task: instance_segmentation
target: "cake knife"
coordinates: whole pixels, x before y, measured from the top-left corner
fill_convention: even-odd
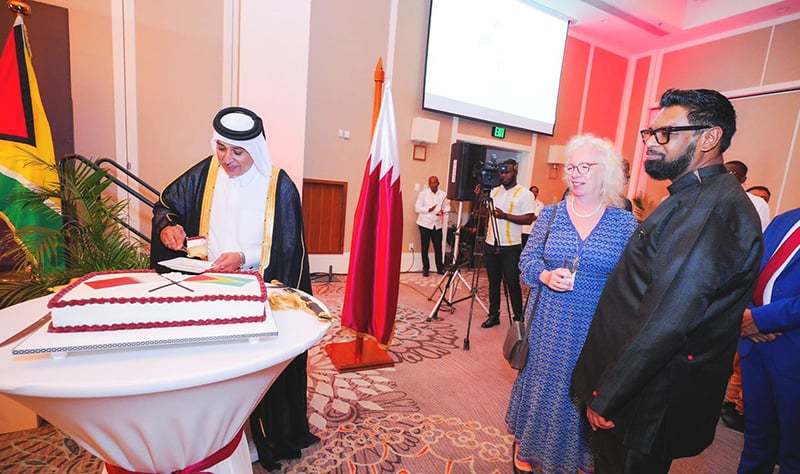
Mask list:
[[[1,342],[0,343],[0,347],[2,347],[17,341],[27,336],[32,333],[39,328],[47,323],[51,320],[51,314],[49,311],[48,313],[29,325],[10,337]]]

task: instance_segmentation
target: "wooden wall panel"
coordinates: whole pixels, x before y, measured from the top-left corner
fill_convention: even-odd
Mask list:
[[[772,216],[800,206],[800,188],[796,183],[798,164],[792,158],[792,152],[798,143],[795,136],[800,118],[800,92],[794,91],[767,95],[739,98],[732,101],[737,113],[737,131],[725,156],[726,161],[737,160],[744,162],[748,167],[748,173],[745,188],[756,185],[768,186],[772,195],[769,204]]]
[[[786,166],[786,171],[783,177],[783,181],[780,195],[777,202],[773,204],[774,196],[770,201],[773,217],[778,214],[800,207],[800,186],[797,185],[797,177],[800,176],[800,145],[800,128],[796,128],[796,133],[793,139],[792,145]],[[800,112],[797,119],[800,124]]]
[[[623,87],[627,73],[628,59],[609,52],[599,48],[595,48],[586,100],[585,114],[582,133],[589,133],[614,141],[616,138],[623,95]]]
[[[673,88],[684,89],[705,88],[723,91],[735,90],[758,86],[761,82],[762,72],[770,37],[770,27],[694,46],[664,54],[657,90],[657,97],[666,89]]]
[[[651,58],[649,56],[636,60],[633,84],[628,112],[623,133],[621,150],[623,155],[631,161],[631,177],[630,186],[626,191],[630,197],[641,193],[637,184],[647,179],[643,169],[643,157],[642,153],[636,154],[641,138],[638,131],[648,126],[643,117],[648,106],[645,102],[645,95]]]
[[[565,144],[571,136],[577,133],[580,120],[581,108],[591,46],[587,43],[569,36],[566,44],[565,57],[560,86],[556,122],[552,144]]]
[[[309,254],[342,254],[344,250],[344,236],[347,194],[347,182],[312,179],[305,179],[303,183],[303,192],[302,205],[307,249]]]
[[[222,71],[224,42],[221,33],[223,14],[223,2],[206,0],[174,0],[169,2],[135,2],[135,95],[137,102],[134,109],[130,107],[125,114],[135,113],[138,157],[129,156],[128,160],[137,160],[134,170],[141,178],[160,189],[199,160],[212,154],[211,138],[213,117],[228,101],[223,96],[223,75],[211,71]],[[250,103],[244,101],[241,105],[252,109],[264,119],[273,165],[282,166],[278,158],[283,156],[269,138],[279,134],[278,130],[270,129],[268,116]]]
[[[774,29],[773,37],[764,77],[764,82],[768,84],[796,81],[800,78],[800,54],[798,54],[798,38],[800,38],[800,19],[787,23],[776,25]]]
[[[562,179],[562,169],[546,163],[550,145],[564,145],[578,130],[580,120],[584,86],[587,76],[587,66],[592,45],[573,37],[568,37],[565,52],[565,57],[559,89],[559,95],[554,136],[538,135],[536,139],[535,160],[533,166],[532,184],[536,184],[540,189],[539,199],[544,203],[549,204],[560,200],[566,186]]]

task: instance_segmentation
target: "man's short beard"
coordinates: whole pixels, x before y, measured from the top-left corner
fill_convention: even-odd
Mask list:
[[[673,180],[678,176],[685,172],[691,163],[696,148],[696,144],[693,140],[687,147],[685,151],[675,161],[667,162],[664,155],[659,159],[645,161],[645,170],[648,175],[654,179],[659,180]]]

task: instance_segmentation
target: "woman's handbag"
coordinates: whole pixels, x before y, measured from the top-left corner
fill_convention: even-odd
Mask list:
[[[503,345],[503,355],[509,363],[511,367],[517,370],[522,370],[526,364],[529,347],[526,327],[524,321],[520,321],[514,320],[507,333]]]
[[[527,362],[529,347],[528,339],[530,330],[530,325],[526,328],[525,321],[520,321],[514,320],[508,330],[502,347],[503,355],[509,363],[511,367],[517,370],[522,370]],[[551,226],[559,207],[556,205],[549,221],[544,241],[546,243],[549,236]],[[531,317],[527,319],[531,320],[536,309],[542,288],[540,284],[530,313]],[[528,299],[526,301],[526,307],[522,314],[528,314],[527,307]],[[531,295],[529,289],[528,300]]]
[[[511,367],[517,370],[522,370],[526,364],[528,355],[529,345],[528,339],[530,327],[526,327],[525,322],[514,320],[507,333],[503,345],[503,355],[509,363]],[[542,287],[539,286],[532,310],[530,313],[532,318],[536,308]]]

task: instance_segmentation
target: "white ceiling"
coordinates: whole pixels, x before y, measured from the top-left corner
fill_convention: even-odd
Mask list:
[[[613,52],[627,56],[633,56],[643,53],[761,23],[778,18],[797,16],[800,12],[800,0],[564,0],[531,0],[531,1],[570,18],[573,22],[570,27],[571,35],[597,43]]]

